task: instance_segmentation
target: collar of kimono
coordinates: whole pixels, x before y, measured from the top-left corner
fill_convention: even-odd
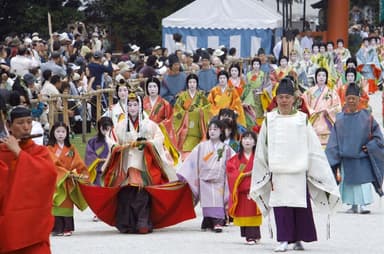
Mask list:
[[[139,119],[138,115],[134,121],[130,115],[129,117],[130,119],[133,124],[134,127],[136,131],[139,125],[139,122],[138,117]]]
[[[294,106],[289,114],[286,115],[292,115],[297,113],[297,110]],[[278,108],[277,109],[278,113],[281,114]]]

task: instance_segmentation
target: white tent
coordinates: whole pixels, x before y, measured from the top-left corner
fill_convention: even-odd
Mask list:
[[[257,0],[197,0],[188,5],[167,17],[162,20],[163,32],[163,46],[167,47],[171,53],[174,49],[174,43],[172,36],[175,32],[182,35],[187,51],[192,51],[198,48],[218,48],[219,45],[223,45],[228,48],[235,47],[240,56],[245,57],[254,55],[261,46],[269,53],[272,45],[273,29],[281,28],[282,16],[275,11],[266,6],[265,3]]]

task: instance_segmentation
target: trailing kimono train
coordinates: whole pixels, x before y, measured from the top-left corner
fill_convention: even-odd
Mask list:
[[[129,115],[115,126],[118,144],[114,146],[103,167],[102,187],[82,185],[81,189],[90,207],[99,219],[110,225],[117,227],[121,233],[138,233],[143,234],[151,232],[153,228],[159,228],[169,226],[195,217],[191,191],[187,185],[176,181],[176,169],[178,165],[174,158],[171,158],[164,147],[164,137],[158,125],[146,116],[141,114],[141,98],[131,93],[128,102],[128,109]]]

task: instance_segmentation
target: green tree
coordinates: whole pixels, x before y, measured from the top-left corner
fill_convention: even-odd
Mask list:
[[[112,40],[114,48],[121,49],[122,45],[128,43],[137,44],[145,48],[156,45],[161,43],[161,19],[167,16],[191,2],[193,0],[106,0],[96,0],[91,2],[85,10],[86,20],[88,25],[92,23],[97,24],[104,24],[108,30]]]
[[[84,13],[78,10],[81,5],[81,0],[71,0],[67,1],[59,0],[47,0],[43,1],[35,0],[30,1],[16,0],[5,0],[0,2],[0,33],[3,37],[8,35],[17,34],[39,32],[43,36],[48,37],[48,28],[47,13],[50,12],[52,17],[52,21],[53,31],[57,30],[61,31],[65,30],[68,24],[75,20],[84,20]]]

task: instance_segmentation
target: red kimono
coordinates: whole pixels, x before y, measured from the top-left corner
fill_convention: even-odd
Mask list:
[[[46,147],[35,144],[32,139],[20,144],[22,150],[17,158],[4,144],[0,144],[0,228],[1,232],[0,243],[0,254],[47,254],[51,253],[50,248],[49,238],[53,225],[54,220],[51,212],[52,208],[52,200],[55,188],[56,178],[56,170]]]
[[[240,226],[260,226],[262,221],[262,215],[255,202],[248,197],[249,192],[251,183],[251,174],[253,165],[254,155],[252,154],[248,161],[243,154],[240,160],[237,153],[227,163],[227,174],[230,193],[229,204],[229,214],[234,220],[234,224]]]
[[[160,123],[166,120],[171,119],[172,115],[172,107],[169,103],[169,102],[159,96],[158,96],[156,101],[152,108],[149,95],[143,98],[143,107],[146,112],[151,120],[157,123]]]

